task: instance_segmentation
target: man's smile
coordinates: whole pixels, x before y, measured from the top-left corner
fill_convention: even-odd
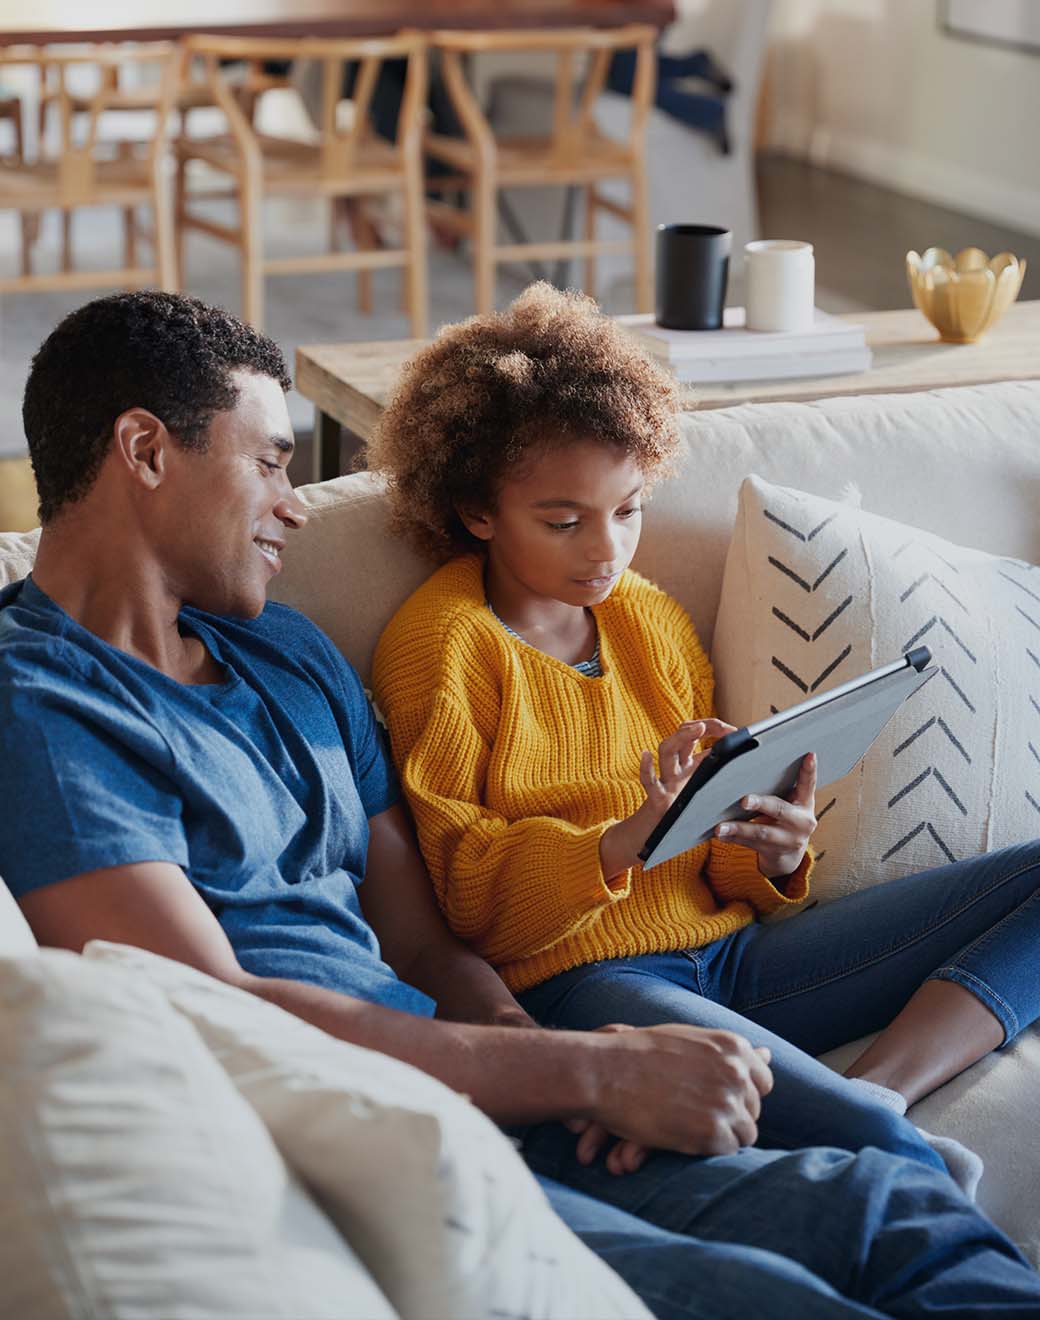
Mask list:
[[[265,559],[275,572],[280,572],[282,565],[280,555],[285,542],[261,538],[254,538],[254,542],[259,548]]]

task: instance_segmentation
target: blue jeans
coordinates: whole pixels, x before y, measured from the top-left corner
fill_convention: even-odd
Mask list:
[[[571,969],[520,995],[521,1004],[541,1023],[560,1028],[593,1029],[614,1021],[640,1026],[672,1021],[728,1029],[771,1049],[775,1086],[764,1102],[758,1135],[762,1146],[789,1149],[821,1144],[855,1151],[872,1146],[942,1168],[941,1162],[908,1122],[811,1057],[888,1025],[926,978],[949,979],[963,986],[989,1007],[1003,1027],[1006,1043],[1040,1014],[1040,841],[997,851],[874,887],[771,925],[754,924],[699,949],[603,961]]]
[[[562,1220],[640,1295],[657,1320],[834,1320],[838,1317],[923,1317],[964,1320],[993,1316],[1040,1317],[1040,1279],[1008,1240],[970,1205],[946,1176],[915,1162],[871,1149],[856,1154],[824,1148],[788,1153],[749,1148],[734,1155],[699,1159],[655,1152],[637,1173],[616,1177],[600,1161],[586,1169],[574,1159],[575,1138],[559,1125],[531,1128],[524,1141],[524,1154]]]

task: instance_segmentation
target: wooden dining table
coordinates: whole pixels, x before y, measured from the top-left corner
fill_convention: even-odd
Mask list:
[[[278,37],[357,37],[386,34],[403,28],[489,30],[578,26],[613,27],[638,22],[663,27],[675,18],[674,0],[176,0],[35,0],[0,0],[0,44],[43,44],[61,41],[176,40],[191,33]]]

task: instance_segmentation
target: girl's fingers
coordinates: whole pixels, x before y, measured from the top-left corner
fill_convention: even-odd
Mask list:
[[[812,810],[814,806],[817,781],[817,758],[815,753],[809,753],[803,758],[794,790],[791,796],[792,803]]]
[[[789,851],[805,845],[805,838],[803,834],[796,834],[782,827],[755,822],[730,821],[719,824],[716,828],[717,837],[733,842],[743,843],[756,849],[766,847],[782,851]]]
[[[712,717],[699,722],[704,726],[704,733],[700,736],[706,736],[714,738],[719,738],[728,733],[735,732],[737,727],[722,720]]]

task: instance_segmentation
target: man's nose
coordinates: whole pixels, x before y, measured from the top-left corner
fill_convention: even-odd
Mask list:
[[[294,490],[290,489],[288,493],[279,498],[273,509],[274,514],[285,526],[298,530],[304,526],[308,520],[308,515],[305,507]]]

